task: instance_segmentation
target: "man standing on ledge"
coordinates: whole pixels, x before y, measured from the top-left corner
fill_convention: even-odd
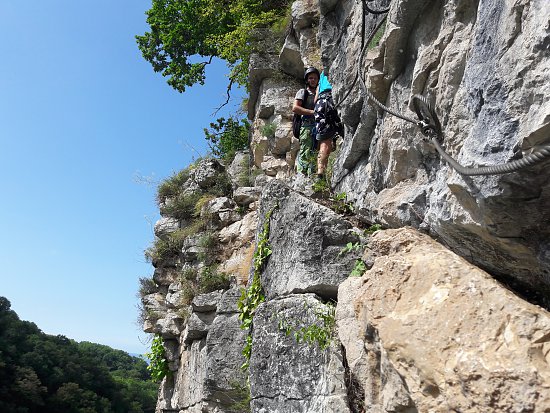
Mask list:
[[[315,98],[320,77],[319,71],[314,67],[309,67],[305,70],[304,79],[306,83],[306,87],[297,92],[292,110],[293,113],[298,114],[302,116],[302,122],[299,139],[300,147],[297,162],[297,171],[307,175],[313,174],[315,167],[315,158],[313,144],[315,141],[313,137],[315,124],[314,116]]]

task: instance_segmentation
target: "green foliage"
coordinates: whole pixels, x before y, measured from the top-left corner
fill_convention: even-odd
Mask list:
[[[144,355],[149,359],[149,364],[147,367],[151,375],[151,379],[155,382],[159,382],[170,373],[168,366],[168,362],[165,356],[165,351],[162,337],[157,334],[152,340],[151,349],[152,350]]]
[[[145,251],[145,258],[149,261],[154,263],[168,260],[177,256],[181,252],[185,238],[188,236],[185,230],[180,229],[168,234],[164,239],[157,238],[153,245]]]
[[[315,181],[312,186],[312,190],[316,193],[328,192],[330,190],[328,182],[325,178],[320,178],[316,180]]]
[[[205,137],[213,154],[214,155],[227,160],[232,159],[237,151],[248,148],[250,124],[246,118],[239,120],[232,117],[226,119],[222,117],[217,119],[216,123],[210,123],[210,129],[204,128]]]
[[[42,333],[34,323],[20,320],[5,297],[0,298],[0,411],[8,413],[56,413],[60,412],[77,413],[117,413],[121,412],[136,413],[151,413],[155,412],[157,386],[150,382],[146,363],[143,359],[131,356],[126,352],[90,342],[76,342],[63,336],[53,336]]]
[[[311,346],[318,345],[321,350],[325,349],[331,344],[335,323],[335,306],[330,303],[317,306],[314,310],[314,314],[318,322],[299,328],[297,328],[285,318],[278,318],[278,326],[279,330],[284,331],[287,336],[293,333],[294,337],[298,343],[305,343]]]
[[[371,235],[375,232],[382,229],[381,225],[379,224],[373,224],[368,228],[363,231],[364,235]]]
[[[272,251],[269,244],[270,218],[276,206],[266,213],[262,229],[258,237],[258,242],[253,259],[254,273],[249,288],[242,290],[240,299],[237,304],[239,312],[239,319],[241,322],[241,329],[249,330],[249,335],[247,336],[245,345],[242,352],[245,357],[246,361],[241,367],[243,370],[248,369],[252,348],[252,338],[250,330],[252,327],[253,319],[257,306],[265,301],[265,295],[261,283],[260,276],[269,256],[271,255]]]
[[[246,413],[251,412],[250,404],[251,400],[250,392],[250,388],[249,384],[244,385],[236,381],[229,383],[233,390],[229,396],[233,402],[228,406],[230,413]]]
[[[198,246],[202,249],[198,254],[198,260],[208,265],[213,264],[215,257],[212,250],[216,247],[218,243],[218,239],[216,235],[212,232],[208,231],[208,232],[203,233],[200,237],[198,241]]]
[[[386,25],[386,21],[384,21],[380,27],[367,47],[369,51],[370,50],[379,45],[379,43],[385,31]]]
[[[163,216],[171,217],[180,220],[192,219],[197,216],[195,210],[196,203],[201,199],[201,194],[196,192],[188,193],[180,192],[174,198],[170,198],[165,204],[161,206],[160,211]]]
[[[174,198],[181,192],[184,184],[189,179],[190,173],[190,168],[186,168],[174,174],[169,178],[165,180],[158,186],[157,193],[157,202],[160,206],[165,203],[167,199]]]
[[[270,138],[274,138],[277,127],[278,126],[274,123],[267,123],[261,127],[261,134],[265,137]]]
[[[153,293],[157,291],[157,286],[153,279],[146,277],[141,277],[139,280],[140,285],[139,290],[139,296],[142,297]]]
[[[289,1],[230,0],[153,0],[151,9],[147,13],[147,22],[150,27],[150,31],[141,36],[136,36],[136,40],[144,58],[150,62],[155,72],[161,72],[168,80],[168,84],[180,92],[184,92],[186,88],[196,83],[205,84],[205,67],[211,62],[213,57],[218,57],[227,61],[230,71],[229,75],[230,81],[243,85],[247,84],[248,67],[251,53],[258,48],[258,40],[254,34],[258,29],[270,27],[284,12]]]
[[[354,208],[352,203],[347,201],[347,196],[345,192],[344,192],[333,195],[330,199],[332,202],[332,207],[335,212],[342,214],[350,214],[354,212]]]
[[[343,254],[349,253],[353,251],[359,251],[365,247],[365,246],[358,242],[356,243],[348,242],[344,248],[339,252],[339,256]]]
[[[363,274],[366,270],[366,265],[364,261],[360,259],[356,259],[354,267],[350,274],[350,276],[355,277],[359,277],[363,275]]]
[[[211,265],[203,268],[199,276],[199,285],[198,289],[201,294],[207,293],[222,289],[227,290],[230,284],[229,277],[224,273],[217,271],[217,265]]]

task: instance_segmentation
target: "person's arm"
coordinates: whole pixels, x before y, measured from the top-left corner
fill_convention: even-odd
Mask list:
[[[302,100],[296,99],[294,102],[292,109],[292,112],[296,114],[309,116],[314,115],[314,110],[308,109],[303,107],[302,104]]]

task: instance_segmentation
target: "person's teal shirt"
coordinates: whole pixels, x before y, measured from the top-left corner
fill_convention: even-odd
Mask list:
[[[332,87],[327,77],[324,73],[324,71],[323,71],[320,76],[319,85],[319,94],[323,93],[323,92],[332,90]]]

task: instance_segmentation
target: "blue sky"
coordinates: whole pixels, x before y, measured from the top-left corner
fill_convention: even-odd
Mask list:
[[[21,319],[35,322],[45,333],[65,335],[78,341],[86,340],[141,354],[148,349],[147,337],[136,323],[138,278],[152,275],[153,267],[143,259],[143,251],[153,240],[152,226],[159,216],[155,201],[155,185],[140,184],[138,177],[160,181],[186,166],[196,157],[208,151],[202,130],[213,120],[212,113],[225,99],[227,67],[218,61],[207,72],[207,85],[194,87],[181,94],[171,89],[141,56],[133,37],[148,30],[145,13],[151,6],[151,0],[0,0],[0,220],[0,295],[8,298]],[[226,115],[240,104],[237,91],[234,103],[217,115]]]

